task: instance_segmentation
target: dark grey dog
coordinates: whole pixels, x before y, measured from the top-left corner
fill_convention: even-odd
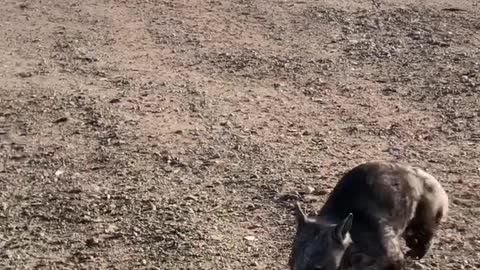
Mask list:
[[[418,259],[424,257],[430,248],[432,240],[440,222],[446,218],[448,211],[448,197],[441,185],[433,176],[420,169],[405,165],[393,163],[369,162],[360,165],[347,172],[338,183],[317,215],[308,217],[297,203],[297,230],[289,263],[292,270],[321,270],[356,269],[394,270],[403,268],[404,257],[399,244],[400,237],[404,238],[409,249],[406,255]]]

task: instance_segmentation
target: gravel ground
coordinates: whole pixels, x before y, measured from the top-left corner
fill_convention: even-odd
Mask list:
[[[310,214],[319,208],[341,175],[353,166],[369,160],[398,160],[422,167],[440,180],[452,200],[449,220],[443,224],[433,251],[422,260],[411,264],[411,269],[434,269],[451,270],[480,268],[480,65],[480,4],[477,0],[383,1],[313,1],[195,0],[187,1],[65,0],[61,1],[3,0],[0,13],[0,269],[286,269],[295,221],[292,214],[292,203],[300,200]]]

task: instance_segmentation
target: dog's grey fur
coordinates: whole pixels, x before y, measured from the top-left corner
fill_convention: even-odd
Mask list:
[[[448,213],[448,197],[441,185],[433,176],[418,168],[403,164],[380,162],[370,162],[359,165],[347,172],[338,183],[317,215],[310,217],[304,214],[300,206],[297,206],[297,230],[289,263],[291,270],[325,270],[350,269],[361,270],[365,269],[386,270],[402,269],[404,257],[399,244],[400,237],[404,238],[409,249],[406,255],[418,259],[423,258],[430,248],[432,240],[440,222],[446,218]]]

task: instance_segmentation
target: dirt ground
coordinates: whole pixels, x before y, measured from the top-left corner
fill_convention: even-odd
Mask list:
[[[450,217],[443,226],[431,253],[423,260],[411,264],[411,269],[480,269],[480,3],[476,0],[401,1],[397,0],[341,1],[167,0],[3,1],[0,8],[0,269],[286,269],[294,225],[291,206],[300,200],[311,214],[318,209],[340,176],[355,165],[370,160],[396,160],[420,166],[440,179],[451,199]]]

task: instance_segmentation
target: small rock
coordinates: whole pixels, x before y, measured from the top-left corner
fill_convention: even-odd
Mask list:
[[[4,251],[4,256],[8,258],[12,258],[14,254],[15,253],[11,250],[8,249]]]
[[[284,85],[280,83],[274,83],[273,86],[276,90],[277,89],[280,87],[283,87]]]
[[[98,246],[100,242],[100,240],[96,238],[89,238],[86,240],[86,244],[89,248],[90,247]]]
[[[231,125],[230,121],[223,121],[225,122],[221,122],[220,125],[223,126],[227,127]]]
[[[299,200],[301,198],[299,194],[297,193],[283,193],[285,194],[280,194],[279,196],[279,200],[285,201],[294,200]]]
[[[220,165],[224,164],[225,162],[222,160],[205,160],[207,161],[203,161],[203,165],[207,166]]]
[[[198,199],[196,196],[192,195],[188,195],[184,197],[184,201],[185,200],[197,201]]]
[[[34,75],[30,72],[21,72],[17,73],[17,76],[21,78],[28,78],[33,76]]]
[[[248,210],[252,210],[256,209],[256,208],[255,204],[251,203],[247,203],[245,206],[246,209]]]
[[[211,239],[217,241],[223,241],[224,237],[222,235],[218,234],[213,234],[212,236],[211,234]]]
[[[68,190],[67,192],[73,194],[78,194],[82,193],[82,189],[78,187],[74,187],[74,188]]]
[[[108,225],[108,227],[104,229],[105,233],[109,234],[112,233],[113,233],[118,230],[118,227],[116,225],[110,224],[112,225]]]
[[[214,153],[211,157],[211,159],[216,159],[221,158],[220,154],[218,153]]]
[[[8,208],[8,203],[6,202],[2,202],[1,207],[2,207],[2,211],[6,211]]]
[[[320,198],[316,196],[312,195],[307,195],[305,196],[304,197],[304,201],[307,202],[312,203],[320,201]]]
[[[312,98],[311,100],[314,102],[318,103],[325,104],[325,101],[321,98]]]
[[[61,117],[53,121],[53,123],[60,123],[68,121],[69,117],[68,119],[68,116],[64,116],[62,117]]]
[[[304,190],[304,193],[307,194],[312,194],[315,190],[315,188],[311,186],[307,186]]]
[[[245,236],[244,239],[248,241],[255,241],[256,239],[256,237],[254,236]]]
[[[328,191],[323,189],[319,189],[315,190],[313,194],[318,195],[324,195],[328,194]]]
[[[65,172],[62,170],[58,170],[55,172],[55,176],[59,177],[60,176]]]
[[[120,99],[118,98],[114,98],[110,100],[109,103],[114,104],[115,103],[119,103],[120,101]]]

